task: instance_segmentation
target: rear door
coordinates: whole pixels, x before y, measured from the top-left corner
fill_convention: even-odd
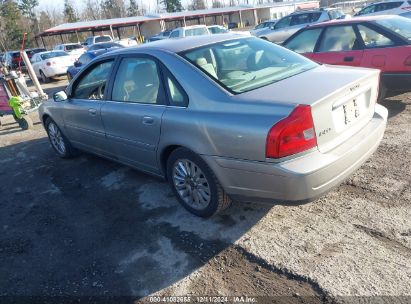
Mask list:
[[[88,68],[74,83],[70,93],[68,101],[65,103],[64,108],[63,116],[66,134],[73,143],[81,148],[92,151],[99,154],[106,154],[106,142],[105,133],[101,117],[101,108],[104,103],[106,91],[106,83],[112,71],[114,59],[105,59],[107,60],[97,62]]]
[[[301,31],[297,34],[284,43],[284,46],[289,49],[311,59],[313,58],[313,54],[317,43],[323,29],[324,28],[313,28],[311,29],[307,29]]]
[[[104,104],[101,111],[107,137],[110,153],[123,162],[127,163],[145,171],[154,172],[160,172],[156,157],[156,153],[160,135],[162,117],[165,110],[165,96],[159,68],[157,61],[152,57],[141,55],[131,55],[129,56],[124,56],[120,59],[115,76],[110,84],[111,90],[111,94],[110,101]]]
[[[364,51],[361,39],[352,25],[340,25],[336,26],[330,26],[325,29],[316,48],[316,52],[313,54],[312,59],[321,63],[336,65],[356,66],[360,66]]]
[[[399,72],[404,70],[404,61],[406,57],[403,52],[398,46],[404,44],[403,42],[396,40],[399,39],[389,33],[385,33],[380,29],[376,28],[372,28],[368,25],[364,24],[358,24],[358,30],[365,48],[361,66],[373,68],[377,68],[383,71],[394,71]]]

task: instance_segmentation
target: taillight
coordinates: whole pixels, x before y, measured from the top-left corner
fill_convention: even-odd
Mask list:
[[[409,56],[405,59],[404,64],[406,66],[411,66],[411,56]]]
[[[279,158],[305,151],[316,146],[317,144],[313,121],[311,113],[311,107],[307,105],[298,105],[291,113],[288,117],[280,121],[271,128],[267,136],[266,143],[266,158]]]
[[[51,66],[51,62],[46,62],[46,64],[47,66]]]

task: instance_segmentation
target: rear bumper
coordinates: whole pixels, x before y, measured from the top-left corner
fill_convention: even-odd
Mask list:
[[[286,202],[293,203],[312,200],[325,193],[345,180],[369,158],[377,148],[384,134],[388,112],[386,108],[377,104],[375,110],[374,116],[364,128],[349,140],[326,154],[316,151],[294,159],[278,163],[260,162],[232,159],[213,156],[203,156],[216,175],[226,192],[235,200],[253,202]]]
[[[52,77],[66,75],[68,67],[50,67],[46,69],[45,69],[44,73],[45,73],[47,77]]]
[[[398,91],[402,92],[411,91],[411,73],[382,73],[381,75],[382,81],[384,85],[388,90],[393,91]]]

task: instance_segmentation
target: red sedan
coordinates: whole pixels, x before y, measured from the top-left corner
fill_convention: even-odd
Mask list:
[[[343,65],[376,68],[381,70],[381,83],[380,90],[384,94],[386,90],[397,92],[411,91],[411,19],[397,16],[372,16],[326,22],[309,26],[297,32],[283,43],[284,46],[313,60],[321,63],[337,65]]]

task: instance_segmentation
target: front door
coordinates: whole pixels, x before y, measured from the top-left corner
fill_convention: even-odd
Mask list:
[[[70,94],[69,99],[65,102],[63,115],[65,132],[72,143],[79,148],[92,151],[99,154],[106,154],[106,143],[105,132],[101,117],[101,110],[105,97],[105,90],[106,84],[113,66],[113,60],[108,60],[99,62],[92,66],[80,76],[74,84]]]
[[[110,100],[103,105],[101,110],[102,120],[105,127],[109,149],[113,155],[123,162],[125,162],[142,170],[157,173],[161,172],[157,162],[156,153],[160,135],[162,116],[165,110],[165,97],[159,72],[159,68],[155,60],[150,57],[140,57],[137,55],[123,57],[120,62],[112,85],[112,90]]]

